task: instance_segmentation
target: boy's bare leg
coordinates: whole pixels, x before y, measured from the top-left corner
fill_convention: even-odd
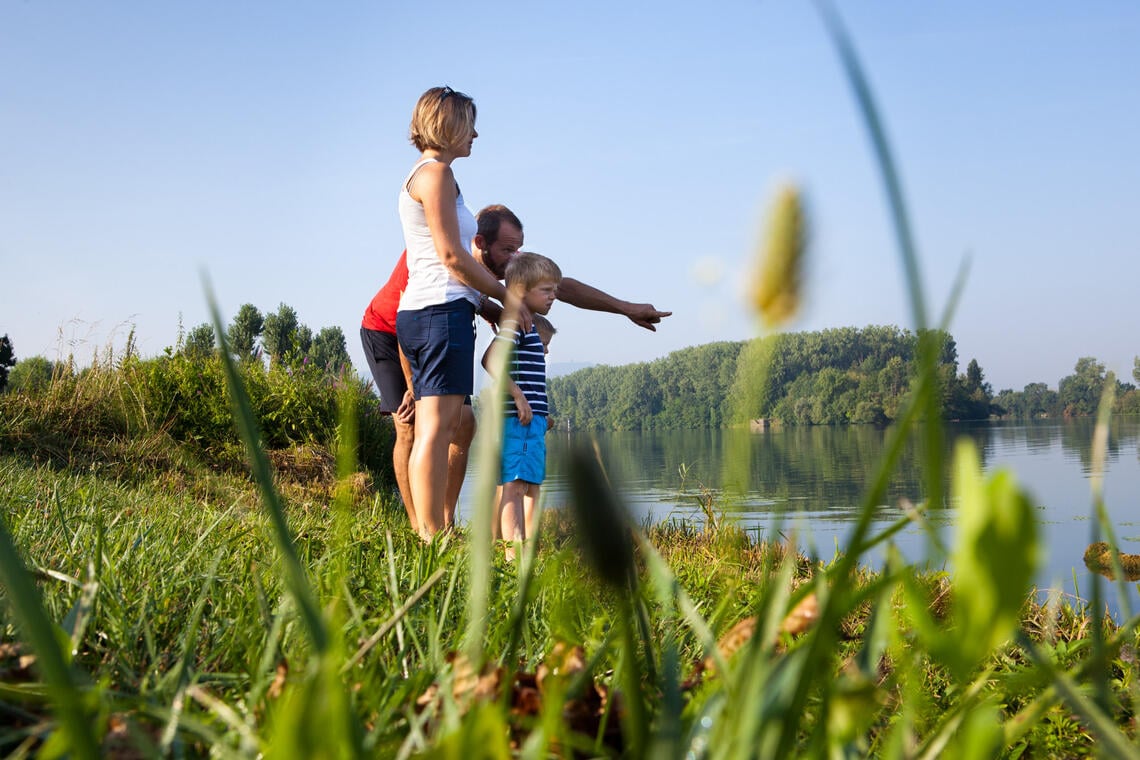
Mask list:
[[[527,539],[532,538],[537,535],[535,521],[540,490],[540,484],[527,484],[528,486],[524,495],[523,502],[523,506],[525,530],[525,535]]]
[[[502,538],[514,544],[518,544],[525,540],[525,522],[523,512],[523,498],[528,484],[519,479],[503,485],[502,490],[502,500],[500,504],[500,515]],[[513,559],[516,547],[512,546],[507,548],[507,559]]]
[[[497,506],[493,511],[492,518],[492,540],[499,540],[503,537],[501,530],[501,506],[502,502],[503,486],[497,485],[493,503]]]
[[[455,523],[455,516],[468,462],[470,446],[474,438],[476,430],[476,421],[472,406],[465,403],[461,409],[459,423],[448,449],[447,478],[444,523],[445,527],[452,527]]]

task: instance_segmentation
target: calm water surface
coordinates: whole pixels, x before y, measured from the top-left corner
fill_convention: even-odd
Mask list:
[[[742,525],[767,537],[794,532],[803,550],[826,559],[845,544],[868,480],[883,453],[887,432],[867,426],[817,427],[786,428],[759,434],[733,430],[590,434],[551,433],[548,439],[548,476],[543,491],[547,507],[562,508],[569,499],[564,462],[569,447],[596,440],[607,468],[637,520],[656,521],[678,518],[704,520],[697,499],[711,493],[718,508]],[[1048,554],[1038,584],[1089,597],[1091,577],[1081,558],[1092,537],[1092,420],[1044,421],[948,425],[948,437],[968,436],[975,441],[987,471],[1008,467],[1037,504]],[[1104,480],[1105,503],[1123,552],[1140,554],[1140,418],[1114,420],[1110,433]],[[904,514],[901,503],[925,500],[919,474],[919,441],[911,439],[883,504],[876,509],[875,528],[884,529]],[[895,545],[913,562],[932,556],[926,534],[913,524],[895,537]],[[953,542],[953,504],[930,518],[947,545]],[[461,517],[469,513],[478,456],[474,451],[460,507]],[[878,564],[884,555],[878,548],[867,555],[867,564]],[[1133,608],[1138,609],[1137,584],[1130,584]],[[935,556],[932,565],[942,567],[945,561]]]

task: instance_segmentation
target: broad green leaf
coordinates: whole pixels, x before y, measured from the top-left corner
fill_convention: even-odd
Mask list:
[[[1013,634],[1041,555],[1039,532],[1031,501],[1018,487],[1010,473],[999,470],[987,480],[982,473],[978,455],[972,442],[962,439],[956,446],[952,491],[957,504],[957,535],[953,555],[954,573],[953,584],[958,656],[953,664],[960,679]]]

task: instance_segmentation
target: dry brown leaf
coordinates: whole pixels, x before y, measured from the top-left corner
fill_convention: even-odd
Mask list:
[[[502,668],[485,669],[482,673],[477,672],[464,654],[460,653],[452,657],[453,679],[452,693],[457,701],[467,697],[478,699],[492,697],[497,693],[502,677]]]
[[[727,661],[752,638],[755,632],[757,621],[755,615],[741,620],[720,638],[717,643],[717,649],[722,660]],[[715,670],[714,660],[711,656],[704,660],[704,669],[711,672]]]
[[[819,615],[819,605],[815,593],[810,593],[799,602],[786,617],[781,626],[781,631],[794,636],[804,633],[817,622]]]
[[[287,680],[288,672],[288,666],[286,660],[280,660],[277,665],[274,679],[267,692],[267,697],[271,699],[276,699],[280,697],[282,693]]]
[[[547,690],[544,686],[547,679],[552,676],[565,682],[585,669],[586,662],[584,649],[579,645],[570,645],[560,641],[555,644],[550,653],[538,667],[536,673],[537,688],[544,694]]]
[[[437,685],[433,683],[426,689],[424,693],[419,696],[416,701],[416,705],[422,708],[432,703],[438,695],[439,690]]]

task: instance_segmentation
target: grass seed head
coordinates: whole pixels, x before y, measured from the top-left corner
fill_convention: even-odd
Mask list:
[[[778,190],[770,212],[763,247],[758,251],[759,259],[751,290],[751,300],[766,327],[775,328],[787,322],[798,312],[801,301],[802,270],[806,239],[806,227],[800,194],[797,188],[786,184]]]

